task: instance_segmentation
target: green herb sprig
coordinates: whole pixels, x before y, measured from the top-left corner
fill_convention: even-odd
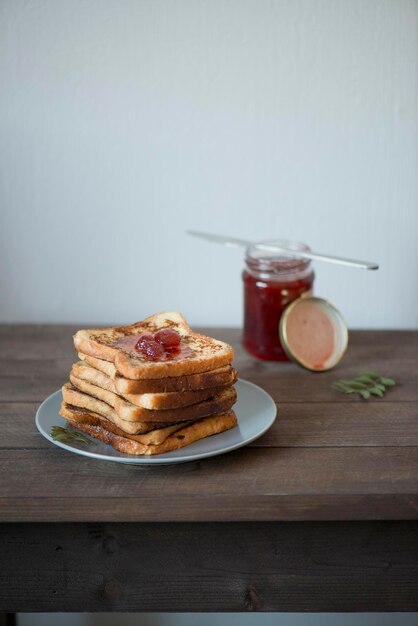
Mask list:
[[[81,434],[75,431],[65,428],[58,426],[53,426],[51,430],[51,436],[54,441],[64,442],[71,441],[77,441],[81,443],[90,444],[91,441]]]
[[[393,387],[396,383],[392,378],[382,377],[373,372],[362,372],[355,377],[356,378],[350,380],[346,379],[342,379],[332,384],[333,388],[343,393],[349,394],[356,393],[366,400],[373,396],[383,397],[388,387]]]

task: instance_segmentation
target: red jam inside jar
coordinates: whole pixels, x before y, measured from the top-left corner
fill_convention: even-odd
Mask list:
[[[304,244],[282,240],[262,242],[269,245],[285,245],[295,251],[295,256],[262,250],[256,247],[248,248],[246,256],[246,267],[243,273],[244,291],[244,321],[243,344],[248,352],[259,359],[271,361],[285,361],[289,360],[281,344],[279,334],[279,324],[281,316],[288,305],[303,294],[311,294],[314,280],[314,273],[308,260],[297,257],[297,251],[308,251],[309,247]]]

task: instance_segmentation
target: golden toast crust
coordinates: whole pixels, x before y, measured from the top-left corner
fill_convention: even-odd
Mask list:
[[[161,426],[166,426],[171,424],[139,421],[133,422],[123,420],[110,405],[96,398],[81,392],[74,388],[70,383],[66,383],[62,388],[63,400],[68,404],[83,409],[97,413],[105,417],[111,421],[126,433],[133,434],[143,434]]]
[[[230,385],[236,383],[237,373],[229,364],[216,369],[195,374],[180,376],[172,376],[167,378],[134,380],[125,378],[118,373],[114,364],[108,361],[89,356],[79,352],[78,355],[81,361],[86,363],[115,381],[116,392],[122,395],[127,394],[157,393],[181,391],[190,391],[203,389],[211,387],[218,387]]]
[[[80,361],[73,364],[70,374],[91,384],[95,385],[115,394],[118,393],[116,389],[115,382],[107,375],[91,366],[87,363],[83,361]]]
[[[103,359],[100,359],[78,352],[78,356],[80,360],[87,363],[97,370],[101,372],[113,380],[116,378],[117,372],[116,368],[112,362],[107,361]]]
[[[226,386],[206,388],[207,389],[179,392],[128,394],[118,394],[114,381],[101,372],[95,369],[86,363],[82,361],[73,365],[71,370],[70,379],[73,385],[90,394],[102,399],[110,405],[115,407],[115,403],[109,393],[117,394],[121,396],[126,400],[134,405],[152,410],[163,410],[171,408],[178,408],[195,404],[216,395]],[[83,387],[77,381],[77,379],[94,386],[93,388]],[[107,394],[97,395],[97,386],[107,392]],[[235,377],[231,382],[236,382]]]
[[[143,434],[134,435],[125,432],[108,419],[92,411],[73,406],[63,402],[59,412],[62,417],[77,421],[77,423],[83,423],[92,426],[99,426],[117,435],[128,438],[143,444],[147,445],[151,444],[156,445],[160,444],[171,434],[184,427],[186,423],[185,422],[168,426],[159,427]],[[186,422],[188,424],[193,422]]]
[[[140,322],[127,326],[113,327],[102,329],[79,330],[74,337],[74,344],[77,351],[92,357],[113,362],[118,372],[127,378],[135,380],[154,379],[196,374],[218,368],[231,363],[234,356],[233,348],[225,343],[193,332],[182,315],[176,312],[166,312],[151,316]],[[128,337],[151,333],[166,328],[174,329],[179,333],[183,347],[189,351],[183,358],[168,360],[151,360],[134,349],[132,341],[128,346],[122,341]]]
[[[156,379],[150,379],[134,380],[125,378],[117,373],[115,377],[115,385],[118,392],[123,394],[128,393],[167,392],[176,392],[191,391],[234,384],[237,376],[235,371],[229,364],[213,370],[194,374]]]
[[[228,387],[223,389],[214,396],[195,404],[174,409],[156,410],[145,409],[131,404],[119,396],[71,376],[70,377],[72,385],[67,383],[63,388],[63,394],[82,394],[77,402],[89,401],[89,406],[80,405],[76,402],[72,402],[63,397],[68,403],[94,410],[91,402],[95,401],[106,405],[106,414],[101,406],[97,412],[115,421],[115,414],[125,422],[163,422],[167,423],[185,421],[206,416],[211,414],[229,410],[236,401],[236,391],[234,387]]]
[[[209,436],[223,432],[236,426],[237,421],[234,411],[209,416],[186,426],[169,435],[161,444],[155,445],[145,445],[137,441],[123,437],[107,430],[100,426],[78,421],[75,416],[71,418],[70,413],[63,415],[68,422],[79,430],[112,446],[121,452],[133,455],[151,455],[160,454],[187,446],[196,441]]]

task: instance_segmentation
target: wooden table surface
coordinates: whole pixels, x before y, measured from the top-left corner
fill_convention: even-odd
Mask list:
[[[275,611],[418,610],[418,332],[352,331],[347,355],[336,370],[322,374],[308,373],[292,364],[266,363],[252,359],[241,349],[238,329],[202,329],[206,332],[231,343],[236,350],[235,365],[241,377],[262,386],[277,402],[278,417],[270,431],[247,447],[222,456],[182,465],[145,469],[83,458],[53,446],[36,431],[33,417],[40,402],[65,382],[72,363],[76,360],[71,338],[76,327],[48,325],[1,325],[0,330],[0,523],[0,611],[58,610],[79,611],[110,610],[236,611],[257,610]],[[398,384],[381,399],[366,401],[331,389],[334,380],[354,375],[362,369],[396,378]]]

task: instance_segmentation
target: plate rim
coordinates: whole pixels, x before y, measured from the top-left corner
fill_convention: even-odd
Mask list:
[[[268,392],[256,384],[246,380],[239,378],[236,384],[242,384],[251,388],[265,397],[274,407],[274,414],[260,430],[254,435],[244,440],[232,444],[226,448],[213,450],[206,452],[201,452],[194,455],[164,458],[164,455],[157,455],[148,457],[128,455],[124,456],[111,456],[77,448],[55,440],[40,426],[40,418],[45,405],[58,395],[62,395],[62,390],[58,389],[43,400],[37,409],[35,416],[35,421],[38,432],[47,440],[54,445],[60,448],[79,455],[97,460],[114,462],[133,465],[151,466],[162,465],[171,465],[202,460],[203,459],[221,455],[246,446],[260,437],[271,428],[277,417],[277,404]],[[218,433],[219,436],[225,433]],[[180,448],[179,452],[184,449]]]

